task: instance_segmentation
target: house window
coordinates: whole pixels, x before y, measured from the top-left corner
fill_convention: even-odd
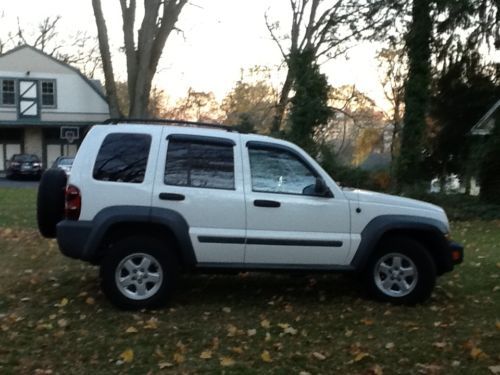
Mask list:
[[[42,106],[45,107],[55,107],[56,105],[56,94],[55,81],[41,81],[41,92]]]
[[[15,103],[15,80],[5,79],[1,81],[1,95],[0,100],[1,100],[0,104],[3,105],[14,105]]]

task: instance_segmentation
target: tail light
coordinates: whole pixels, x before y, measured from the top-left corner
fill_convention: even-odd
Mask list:
[[[78,220],[80,215],[81,209],[81,195],[80,191],[76,186],[72,185],[67,185],[65,192],[65,215],[66,219],[71,220]]]

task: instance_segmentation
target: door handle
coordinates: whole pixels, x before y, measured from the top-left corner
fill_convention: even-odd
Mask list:
[[[269,200],[254,200],[254,206],[261,207],[266,207],[275,208],[280,207],[281,203],[277,201]]]
[[[171,193],[166,193],[164,192],[159,194],[159,198],[162,200],[181,201],[185,199],[185,196],[181,194]]]

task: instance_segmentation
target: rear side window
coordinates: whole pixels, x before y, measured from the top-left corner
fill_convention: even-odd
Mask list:
[[[234,164],[233,145],[174,140],[169,140],[166,162],[166,169],[164,179],[165,184],[169,185],[234,190]]]
[[[151,142],[151,136],[143,134],[130,134],[116,133],[106,136],[99,150],[93,171],[93,177],[97,180],[118,182],[139,183],[143,182],[145,174]]]

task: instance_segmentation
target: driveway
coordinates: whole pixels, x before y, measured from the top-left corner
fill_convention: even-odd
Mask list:
[[[4,177],[0,177],[0,188],[33,188],[33,189],[38,187],[39,181],[37,181],[25,179],[9,180]]]

